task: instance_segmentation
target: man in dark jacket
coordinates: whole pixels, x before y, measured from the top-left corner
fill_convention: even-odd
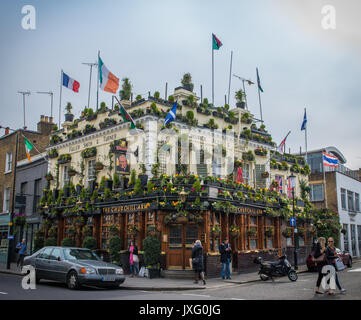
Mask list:
[[[219,250],[221,255],[222,271],[222,279],[225,279],[225,275],[227,279],[231,279],[230,272],[230,265],[232,257],[232,251],[231,247],[227,238],[226,238],[220,246]]]

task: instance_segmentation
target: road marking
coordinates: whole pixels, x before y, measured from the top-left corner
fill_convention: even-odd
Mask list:
[[[194,296],[209,297],[210,297],[210,295],[206,295],[194,294],[181,294],[183,295]]]
[[[4,292],[0,292],[0,294],[9,294],[5,292]]]
[[[357,269],[350,270],[347,272],[361,272],[361,268],[359,268]]]

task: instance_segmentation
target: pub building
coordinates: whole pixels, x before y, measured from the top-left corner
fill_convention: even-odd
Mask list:
[[[50,159],[47,189],[41,202],[45,237],[49,237],[49,230],[58,229],[55,235],[58,246],[71,233],[76,246],[82,246],[82,226],[89,226],[96,241],[97,251],[105,255],[109,250],[108,240],[115,232],[122,240],[122,262],[127,270],[128,255],[126,251],[130,240],[134,239],[139,249],[143,250],[142,240],[149,234],[157,236],[161,243],[161,267],[167,272],[186,272],[190,267],[191,247],[195,240],[200,239],[204,248],[206,272],[208,276],[220,275],[219,245],[225,237],[229,238],[233,251],[232,272],[240,272],[254,267],[253,260],[256,255],[274,259],[274,254],[285,248],[291,262],[293,261],[294,240],[293,231],[289,224],[289,217],[293,216],[292,201],[292,189],[294,193],[300,245],[298,263],[303,263],[313,239],[309,216],[309,201],[301,198],[302,188],[308,184],[309,169],[303,158],[276,152],[276,145],[263,124],[257,128],[257,121],[243,103],[232,109],[213,107],[185,87],[177,87],[167,101],[153,96],[132,102],[125,100],[119,102],[131,116],[137,127],[132,130],[119,105],[109,108],[103,103],[98,111],[94,113],[85,108],[80,119],[64,122],[61,129],[52,133],[50,145],[47,150]],[[175,121],[164,127],[164,119],[176,99],[178,103]],[[296,184],[293,190],[286,181],[292,173],[296,176]]]

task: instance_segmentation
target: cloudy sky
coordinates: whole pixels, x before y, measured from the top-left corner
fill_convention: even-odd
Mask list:
[[[62,111],[67,101],[72,102],[77,117],[87,103],[89,79],[89,68],[81,62],[96,62],[98,49],[106,66],[119,78],[130,77],[134,93],[147,96],[147,92],[160,91],[163,97],[168,82],[168,95],[178,86],[184,73],[191,72],[196,92],[200,96],[200,85],[203,85],[203,96],[211,100],[211,33],[215,33],[224,45],[215,54],[215,106],[224,105],[224,97],[228,92],[228,82],[231,51],[233,51],[233,73],[256,81],[255,68],[259,68],[263,92],[262,96],[263,116],[267,128],[278,144],[291,129],[287,144],[287,151],[296,152],[305,148],[304,131],[300,131],[305,106],[308,114],[308,150],[334,145],[346,156],[348,168],[355,169],[361,168],[361,93],[359,81],[361,77],[361,23],[358,16],[361,11],[361,2],[357,0],[227,0],[223,1],[207,0],[102,0],[57,1],[53,0],[2,0],[0,4],[1,69],[0,80],[1,112],[0,125],[15,128],[23,126],[22,96],[16,91],[29,89],[32,93],[26,100],[26,126],[34,131],[41,114],[50,115],[50,97],[35,92],[52,90],[54,94],[54,116],[57,124],[59,115],[60,69],[80,82],[80,93],[74,93],[68,89],[63,88]],[[36,11],[36,30],[26,30],[22,28],[22,9],[23,5],[33,5]],[[336,11],[336,29],[323,30],[321,23],[325,16],[322,12],[323,5],[333,5]],[[250,111],[259,119],[260,115],[257,90],[254,85],[246,88]],[[234,92],[241,87],[241,82],[232,77],[230,105],[234,105]],[[96,105],[96,73],[93,73],[91,107]],[[111,94],[100,92],[100,100],[111,105]]]

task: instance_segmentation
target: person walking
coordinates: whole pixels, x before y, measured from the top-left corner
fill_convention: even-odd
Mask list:
[[[221,255],[222,271],[222,279],[225,279],[225,276],[227,279],[231,279],[230,270],[230,265],[232,258],[232,251],[231,247],[227,238],[225,238],[223,242],[220,246],[219,250]]]
[[[336,274],[336,280],[335,278],[336,284],[341,293],[343,293],[347,290],[343,288],[342,288],[341,284],[340,284],[337,272],[336,264],[335,260],[339,257],[336,252],[336,250],[334,246],[334,240],[331,236],[328,240],[328,245],[326,249],[326,255],[328,262],[328,264],[333,266],[334,267],[336,271],[335,276]],[[334,292],[332,291],[328,293],[330,294],[334,294]]]
[[[326,254],[326,239],[323,237],[319,237],[314,249],[313,253],[313,257],[318,260],[317,261],[317,265],[318,277],[317,279],[315,293],[318,294],[322,294],[325,293],[319,290],[319,289],[322,279],[324,275],[322,272],[322,268],[326,265],[327,265]],[[329,289],[330,293],[331,289]]]
[[[195,272],[195,279],[194,283],[198,283],[200,277],[202,279],[204,286],[206,283],[204,275],[204,253],[202,245],[200,240],[196,240],[192,248],[192,265],[193,269]]]
[[[138,264],[139,263],[138,250],[137,246],[134,243],[134,241],[130,241],[130,242],[128,250],[130,254],[129,259],[130,267],[131,277],[134,277],[134,275],[138,275],[139,271]]]
[[[16,247],[17,250],[19,250],[18,253],[19,255],[17,261],[17,267],[21,266],[19,267],[22,269],[24,261],[24,256],[25,258],[27,248],[26,241],[25,239],[22,239],[22,242],[18,243]]]

